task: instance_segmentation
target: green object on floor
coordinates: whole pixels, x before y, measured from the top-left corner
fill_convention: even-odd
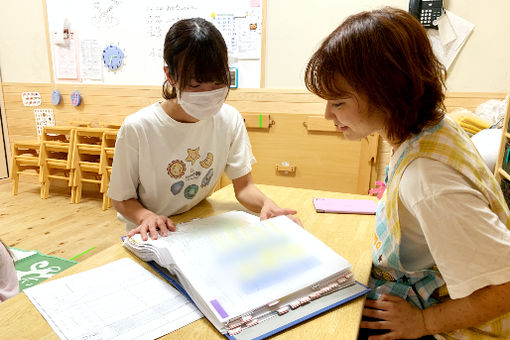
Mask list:
[[[27,251],[14,248],[9,248],[15,259],[15,268],[18,276],[20,293],[27,288],[31,287],[51,277],[76,264],[78,262],[53,256],[43,254],[35,250]]]
[[[70,260],[73,260],[83,255],[96,248],[97,247],[93,247],[89,249],[71,258]]]

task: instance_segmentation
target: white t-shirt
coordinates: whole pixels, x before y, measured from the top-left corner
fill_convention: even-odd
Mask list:
[[[136,198],[148,209],[159,215],[169,216],[187,211],[209,195],[224,172],[233,180],[251,172],[251,164],[255,161],[242,116],[236,109],[226,103],[214,117],[194,123],[181,123],[171,118],[162,108],[159,101],[127,117],[118,133],[110,182],[107,195],[114,200],[120,201]],[[137,227],[133,224],[127,228]]]
[[[474,291],[489,285],[500,284],[510,281],[510,232],[506,227],[490,209],[487,200],[471,183],[466,177],[444,163],[426,158],[418,158],[409,164],[402,177],[399,189],[399,214],[402,235],[400,251],[400,260],[405,269],[411,271],[430,268],[435,262],[445,281],[451,298],[461,298],[469,295]],[[403,150],[401,145],[390,159],[390,170]]]
[[[19,293],[19,287],[18,280],[16,272],[13,261],[10,255],[5,247],[0,242],[0,302],[1,302]]]

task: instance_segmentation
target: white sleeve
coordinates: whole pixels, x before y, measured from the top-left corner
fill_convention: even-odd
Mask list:
[[[114,157],[111,176],[107,195],[114,200],[121,201],[133,198],[138,198],[137,190],[139,183],[139,163],[138,136],[135,129],[131,125],[125,124],[119,130],[115,146]]]
[[[235,179],[243,176],[251,172],[252,167],[251,166],[255,161],[250,142],[243,119],[239,112],[236,112],[236,118],[233,124],[233,129],[229,152],[225,169],[225,172],[230,179]]]
[[[440,162],[429,159],[420,159],[414,161],[406,170],[408,177],[402,179],[400,197],[417,220],[424,234],[432,256],[447,285],[451,298],[461,298],[469,295],[474,291],[489,285],[500,284],[510,281],[510,232],[494,213],[490,209],[484,196],[472,186],[469,180],[452,168]]]
[[[7,249],[0,242],[0,302],[1,302],[19,293],[19,287],[18,280],[13,260],[10,255]]]

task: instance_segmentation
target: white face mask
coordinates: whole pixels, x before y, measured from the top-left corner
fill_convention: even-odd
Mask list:
[[[187,114],[199,120],[204,120],[213,116],[220,110],[226,98],[229,89],[226,86],[216,90],[196,92],[182,92],[177,95],[178,103]]]

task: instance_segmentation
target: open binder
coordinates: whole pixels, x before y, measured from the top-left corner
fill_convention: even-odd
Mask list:
[[[305,320],[367,293],[370,289],[355,281],[348,262],[319,240],[284,215],[262,221],[256,216],[240,211],[233,211],[219,215],[178,224],[177,231],[156,240],[142,241],[140,234],[125,240],[123,245],[143,260],[147,262],[195,304],[219,332],[232,339],[262,339]]]

